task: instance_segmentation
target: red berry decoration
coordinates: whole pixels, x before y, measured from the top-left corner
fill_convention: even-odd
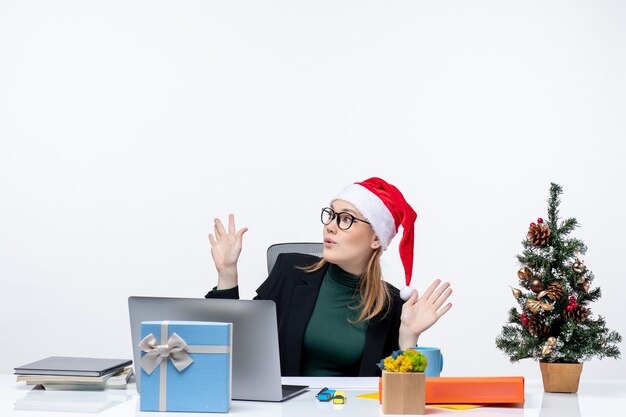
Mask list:
[[[523,312],[520,316],[522,321],[522,323],[525,327],[527,325],[529,320],[526,314],[524,313]]]
[[[569,299],[570,304],[575,304],[576,302],[576,298],[574,296],[570,296]]]
[[[537,223],[541,224],[542,222],[543,224],[543,219],[542,218],[538,218],[537,221]]]
[[[533,222],[531,222],[530,225],[531,228],[533,228],[537,225]]]
[[[575,304],[571,304],[566,307],[566,311],[571,312],[573,311],[576,306]]]

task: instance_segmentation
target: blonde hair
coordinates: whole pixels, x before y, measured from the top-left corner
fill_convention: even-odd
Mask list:
[[[358,290],[360,297],[360,303],[354,308],[361,310],[356,322],[360,322],[367,321],[377,316],[382,312],[384,316],[388,313],[391,302],[391,295],[388,287],[382,279],[382,273],[380,264],[381,248],[379,247],[373,251],[368,262],[366,270],[360,277],[359,281]],[[315,264],[303,269],[306,272],[312,272],[317,271],[324,267],[328,262],[323,259]]]

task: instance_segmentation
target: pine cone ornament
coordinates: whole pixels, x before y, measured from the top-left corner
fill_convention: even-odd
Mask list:
[[[584,322],[588,317],[589,312],[584,306],[577,305],[571,309],[567,309],[563,311],[563,317],[567,320],[574,320],[578,323]]]
[[[546,245],[551,234],[551,230],[549,226],[545,223],[534,223],[529,227],[528,234],[528,238],[531,243],[535,246],[544,246]]]
[[[550,326],[545,323],[540,317],[534,316],[529,319],[527,327],[528,331],[532,334],[536,336],[547,336],[550,332]]]
[[[586,271],[586,266],[577,258],[576,257],[576,261],[573,263],[572,268],[574,272],[580,274],[584,274]]]
[[[538,298],[546,297],[553,301],[557,301],[564,297],[564,290],[562,284],[558,282],[554,282],[556,283],[549,284],[546,289],[539,294]]]

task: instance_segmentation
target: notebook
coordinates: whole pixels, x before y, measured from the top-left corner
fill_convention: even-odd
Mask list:
[[[141,352],[138,346],[141,340],[141,322],[159,320],[181,320],[227,322],[233,323],[232,399],[239,400],[272,401],[282,401],[307,391],[309,386],[297,385],[281,385],[281,375],[275,302],[268,300],[248,300],[142,297],[133,296],[128,299],[133,353],[137,378],[137,389],[140,393],[140,366]]]
[[[99,377],[122,369],[133,362],[127,359],[116,359],[96,358],[74,357],[53,356],[14,368],[15,375],[52,375],[75,376],[84,376]]]

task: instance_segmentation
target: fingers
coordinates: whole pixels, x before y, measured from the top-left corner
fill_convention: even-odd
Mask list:
[[[439,316],[446,313],[451,307],[451,304],[446,305],[443,310],[439,310],[448,299],[452,293],[452,289],[449,282],[446,282],[441,285],[441,279],[436,279],[428,288],[422,297],[418,301],[425,303],[430,303],[433,307]]]
[[[437,314],[438,319],[448,312],[451,308],[452,307],[452,303],[448,303],[445,307],[438,311]]]
[[[215,243],[225,236],[229,235],[234,237],[239,240],[241,240],[244,233],[248,231],[247,226],[238,231],[236,229],[235,220],[233,214],[229,214],[228,231],[226,229],[223,224],[219,218],[214,218],[214,230],[213,237],[210,233],[209,237],[209,241],[213,244]]]
[[[211,245],[212,246],[214,246],[216,243],[216,241],[213,235],[209,233],[208,238]]]
[[[422,298],[427,299],[437,300],[441,296],[444,291],[450,287],[450,283],[446,282],[439,286],[441,283],[441,279],[436,279],[428,288],[425,292]]]
[[[237,232],[237,238],[238,240],[242,240],[243,234],[244,234],[249,230],[247,229],[249,228],[245,227],[243,228]]]
[[[435,309],[439,309],[446,301],[448,299],[452,292],[452,288],[447,288],[443,294],[440,294],[436,300],[437,300],[434,304]]]
[[[229,214],[229,218],[228,231],[229,234],[234,234],[236,230],[235,225],[234,216],[233,214]]]
[[[233,214],[229,214],[228,221],[228,232],[219,218],[215,218],[214,221],[215,236],[218,239],[227,234],[233,235],[236,233],[235,220]]]
[[[441,280],[440,279],[436,279],[427,289],[422,297],[427,299],[430,298],[433,293],[437,287],[441,282]]]
[[[437,301],[448,288],[449,290],[450,284],[449,282],[445,282],[440,286],[438,287],[431,297],[433,301]]]
[[[220,238],[227,233],[220,219],[216,218],[215,220],[214,218],[214,227],[215,235],[218,240]]]

